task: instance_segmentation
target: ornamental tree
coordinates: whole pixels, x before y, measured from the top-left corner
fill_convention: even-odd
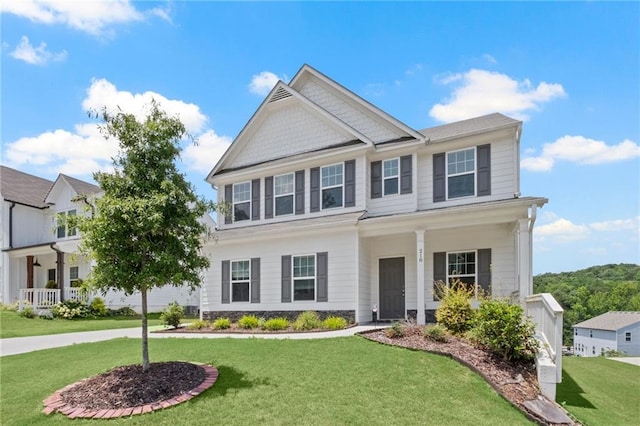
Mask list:
[[[148,107],[148,116],[139,122],[134,115],[121,112],[113,114],[104,110],[95,116],[102,119],[101,131],[106,139],[115,138],[119,144],[119,153],[113,160],[114,172],[94,172],[93,177],[103,191],[103,195],[90,203],[87,199],[88,214],[74,218],[82,234],[82,251],[95,261],[89,279],[90,286],[104,292],[108,290],[124,291],[127,295],[140,293],[142,310],[142,355],[144,372],[149,369],[147,310],[147,295],[151,289],[169,285],[190,287],[193,292],[200,283],[200,272],[209,266],[209,261],[200,251],[208,229],[200,219],[208,212],[215,209],[215,205],[197,196],[192,186],[178,170],[175,163],[181,152],[180,142],[187,134],[185,127],[177,117],[169,117],[154,100]]]

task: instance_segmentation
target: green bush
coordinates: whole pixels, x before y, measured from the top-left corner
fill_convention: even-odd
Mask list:
[[[20,302],[18,301],[16,301],[10,304],[4,304],[0,303],[0,310],[11,311],[17,312],[19,307]],[[27,303],[28,305],[28,301],[24,301],[25,306]]]
[[[447,331],[445,327],[439,324],[434,324],[436,325],[432,325],[426,326],[423,330],[423,335],[424,337],[437,342],[443,342],[443,343],[448,341],[448,336]]]
[[[54,317],[58,318],[67,319],[86,318],[91,316],[91,311],[87,305],[77,300],[73,299],[69,299],[59,303],[53,306],[51,310]]]
[[[35,317],[35,313],[33,307],[29,305],[27,306],[26,306],[17,314],[22,317],[31,319]]]
[[[217,319],[213,321],[212,328],[215,330],[227,329],[231,327],[231,323],[230,319],[226,318],[217,318]]]
[[[456,335],[462,335],[472,327],[475,313],[471,305],[471,300],[474,296],[474,290],[459,280],[455,280],[448,287],[442,283],[437,284],[437,291],[441,299],[440,305],[436,311],[436,317],[437,323],[445,327],[452,333]]]
[[[50,280],[45,284],[45,288],[48,289],[55,289],[57,288],[57,284],[54,280]]]
[[[519,305],[511,304],[505,300],[486,299],[482,301],[475,318],[473,330],[468,334],[474,342],[486,347],[492,352],[500,356],[505,360],[534,360],[539,345],[534,337],[534,324],[529,320],[523,320],[523,308]]]
[[[89,306],[91,313],[96,316],[100,317],[107,316],[109,312],[107,308],[103,299],[99,297],[95,297],[91,302]]]
[[[178,304],[177,300],[168,304],[161,313],[160,318],[164,325],[173,327],[174,328],[178,328],[184,315],[184,311],[183,307]]]
[[[245,329],[253,329],[258,327],[259,326],[259,322],[258,318],[254,315],[243,315],[238,322],[239,327]]]
[[[395,320],[389,328],[385,329],[385,333],[387,337],[392,338],[396,338],[403,337],[406,335],[406,331],[404,325],[400,322]]]
[[[323,328],[324,328],[332,330],[337,330],[346,328],[347,324],[347,321],[343,318],[342,317],[330,316],[323,321]]]
[[[197,319],[193,321],[185,328],[192,330],[201,330],[201,329],[209,327],[209,322],[205,320],[199,319]]]
[[[115,310],[110,309],[108,312],[109,317],[110,316],[117,316],[136,317],[140,315],[134,310],[134,309],[129,306],[124,306],[126,307],[122,307]]]
[[[316,311],[305,311],[298,315],[293,325],[295,331],[318,329],[322,327],[322,323]]]
[[[274,331],[277,330],[283,330],[288,328],[290,324],[289,325],[289,321],[285,318],[273,318],[264,322],[263,326],[262,327],[266,330]]]

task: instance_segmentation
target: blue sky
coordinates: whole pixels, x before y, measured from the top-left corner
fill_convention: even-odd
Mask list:
[[[1,114],[2,164],[53,180],[60,172],[91,181],[91,171],[108,168],[116,146],[102,139],[86,110],[118,107],[140,115],[144,105],[154,96],[169,113],[178,114],[201,143],[196,147],[185,145],[180,167],[202,196],[213,199],[215,194],[203,179],[279,78],[287,83],[305,62],[417,130],[496,111],[524,121],[521,145],[521,194],[548,197],[550,202],[540,211],[534,233],[534,273],[570,271],[604,263],[640,263],[640,6],[639,2],[548,2],[324,3],[280,2],[276,3],[230,2],[93,2],[6,0],[2,2]]]

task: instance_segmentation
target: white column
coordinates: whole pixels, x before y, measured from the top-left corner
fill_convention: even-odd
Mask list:
[[[424,230],[416,230],[416,259],[417,275],[416,273],[417,281],[417,322],[420,326],[426,324],[425,311],[425,276],[424,274],[425,268],[424,237]]]
[[[531,235],[529,229],[529,219],[519,219],[518,232],[518,248],[519,282],[519,296],[520,304],[524,306],[524,301],[526,297],[532,294],[532,272]]]

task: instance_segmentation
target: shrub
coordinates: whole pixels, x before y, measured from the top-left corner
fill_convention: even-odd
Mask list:
[[[295,321],[293,326],[296,331],[317,329],[322,327],[322,323],[316,311],[305,311],[298,315]]]
[[[31,319],[35,317],[35,313],[33,307],[31,306],[25,306],[18,314],[22,317]]]
[[[406,333],[405,332],[405,328],[401,322],[395,321],[394,321],[390,327],[386,329],[385,328],[385,333],[389,338],[393,338],[404,337]]]
[[[258,318],[254,315],[243,315],[238,322],[239,327],[245,329],[253,329],[258,327],[259,326],[259,322]]]
[[[50,280],[45,284],[45,288],[48,289],[55,289],[57,288],[57,284],[54,280]]]
[[[264,322],[263,328],[266,330],[271,330],[271,331],[288,329],[289,325],[289,321],[285,318],[280,317],[282,318],[273,318],[268,320]]]
[[[347,321],[343,318],[342,317],[330,316],[323,321],[323,328],[326,328],[332,330],[337,330],[346,328],[347,324]]]
[[[99,297],[95,297],[91,302],[89,306],[91,313],[96,316],[103,317],[101,316],[105,316],[110,312],[107,308],[103,299]]]
[[[473,325],[474,311],[471,305],[471,300],[474,295],[474,291],[461,281],[455,280],[448,287],[441,283],[437,284],[437,291],[441,299],[440,305],[436,311],[436,317],[437,323],[445,327],[454,334],[461,335],[470,329]]]
[[[431,325],[427,326],[423,329],[423,333],[424,337],[437,342],[447,342],[448,338],[447,331],[445,327],[439,324],[434,324],[436,325]]]
[[[126,307],[122,307],[115,310],[109,310],[108,314],[111,316],[119,316],[134,317],[138,316],[138,314],[134,309],[129,306],[124,306]]]
[[[184,311],[183,307],[178,304],[177,300],[168,304],[161,313],[160,318],[164,325],[173,327],[174,328],[178,328],[184,315]]]
[[[90,308],[85,304],[81,302],[74,299],[70,299],[59,303],[53,306],[51,310],[53,316],[57,318],[67,319],[84,318],[91,316]]]
[[[197,319],[193,321],[187,326],[187,329],[194,330],[198,330],[209,327],[209,322],[205,320],[199,319]]]
[[[487,299],[482,301],[478,310],[474,323],[474,327],[470,335],[471,339],[477,343],[488,348],[492,352],[502,357],[503,360],[534,360],[538,347],[537,341],[534,337],[534,325],[529,319],[523,320],[523,308],[518,305],[513,305],[504,300]]]
[[[227,329],[231,327],[231,323],[230,319],[226,318],[217,318],[217,319],[213,321],[212,328],[215,330]]]
[[[0,310],[10,311],[14,311],[14,312],[18,311],[20,302],[16,301],[10,304],[4,304],[0,303]],[[26,301],[22,302],[26,305],[28,304],[28,301]]]

